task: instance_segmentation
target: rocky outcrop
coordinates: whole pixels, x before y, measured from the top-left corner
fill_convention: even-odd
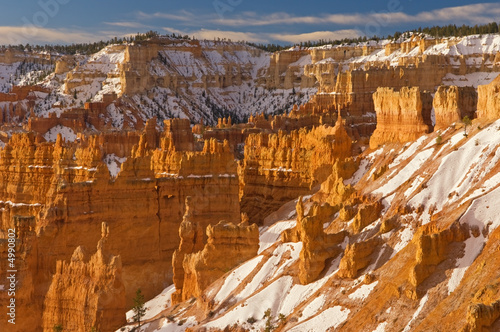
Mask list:
[[[370,139],[370,147],[374,149],[384,143],[413,141],[422,135],[432,131],[431,117],[432,99],[430,93],[421,91],[418,87],[411,88],[404,87],[399,92],[391,88],[380,88],[373,94],[373,98],[377,115],[377,126],[375,131]]]
[[[379,202],[381,201],[377,201],[373,203],[364,204],[359,208],[357,213],[354,218],[352,226],[354,234],[358,234],[366,227],[379,218],[382,210],[384,206]]]
[[[245,144],[245,156],[241,171],[241,187],[240,191],[242,211],[247,213],[252,222],[261,223],[264,216],[276,210],[282,205],[298,196],[307,194],[316,185],[324,181],[329,176],[331,168],[336,161],[345,159],[351,155],[351,139],[343,127],[340,117],[334,128],[322,126],[309,131],[304,130],[294,131],[288,135],[282,132],[275,134],[253,134],[248,137]]]
[[[203,202],[193,201],[193,197],[186,197],[185,212],[179,228],[180,245],[173,255],[172,262],[174,275],[173,279],[176,286],[176,291],[172,296],[172,301],[177,303],[198,295],[213,281],[226,272],[225,267],[233,267],[241,262],[241,257],[249,258],[255,256],[258,249],[258,228],[254,226],[228,224],[224,221],[216,224],[207,219],[201,218],[199,206]],[[227,245],[233,246],[231,250],[236,250],[233,259],[228,259],[228,253],[224,251]],[[222,254],[225,255],[226,262],[218,262],[210,260]]]
[[[297,86],[304,88],[312,87],[316,81],[304,75],[304,65],[312,60],[308,50],[302,49],[281,51],[271,55],[270,64],[267,74],[266,81],[266,88],[272,88],[291,89]]]
[[[342,278],[355,278],[358,276],[358,272],[369,265],[371,261],[370,256],[374,250],[380,242],[379,238],[374,238],[367,241],[348,244],[344,252],[344,256],[342,258],[340,262],[338,276]]]
[[[42,304],[38,299],[37,289],[43,279],[37,268],[38,247],[36,239],[35,218],[28,213],[34,213],[28,209],[17,208],[5,203],[1,208],[5,210],[2,215],[2,227],[0,243],[0,257],[3,261],[0,271],[0,278],[5,281],[0,297],[0,302],[3,308],[4,316],[0,318],[1,325],[13,331],[30,331],[34,327],[40,326],[40,317],[43,310]],[[9,219],[7,214],[12,215]],[[14,249],[14,260],[12,255]]]
[[[333,165],[331,173],[326,180],[321,185],[320,192],[314,196],[319,200],[323,199],[332,206],[339,206],[340,210],[341,220],[349,221],[343,218],[349,218],[352,212],[352,217],[357,213],[355,210],[348,208],[349,204],[344,204],[355,195],[356,191],[354,187],[350,184],[344,184],[344,178],[347,179],[353,175],[357,168],[357,163],[351,159],[348,159],[344,161],[339,160]]]
[[[246,223],[241,223],[237,225],[226,221],[222,221],[215,225],[209,225],[206,229],[207,241],[202,251],[187,254],[183,260],[184,280],[182,287],[182,296],[183,300],[201,296],[204,290],[213,282],[230,270],[241,263],[257,255],[259,244],[259,234],[258,227],[254,224],[250,226]],[[181,242],[189,240],[185,237],[194,233],[186,230],[193,225],[185,218],[182,224]]]
[[[120,256],[113,256],[108,250],[107,245],[109,233],[107,224],[103,223],[102,228],[102,237],[97,246],[97,252],[91,256],[84,247],[80,246],[74,251],[70,262],[58,261],[51,285],[45,298],[44,305],[43,325],[44,331],[53,331],[54,326],[58,325],[62,327],[64,331],[71,331],[86,332],[92,329],[99,331],[113,331],[125,323],[126,302],[125,295],[125,289],[122,278],[122,264]]]
[[[487,332],[492,330],[489,328],[500,316],[500,300],[497,300],[489,305],[481,303],[477,303],[469,305],[467,312],[467,325],[460,330],[460,332]]]
[[[304,209],[302,197],[300,197],[297,203],[296,209],[297,213],[297,224],[294,228],[284,231],[281,235],[282,242],[302,242],[303,246],[300,253],[299,264],[299,281],[304,285],[315,281],[319,276],[325,267],[326,260],[333,258],[341,252],[338,246],[344,239],[348,232],[343,231],[335,234],[326,234],[323,229],[323,225],[332,219],[335,209],[328,204],[322,205],[314,203],[307,215],[304,215]]]
[[[101,51],[95,55],[87,62],[79,64],[72,70],[67,73],[64,82],[64,92],[68,95],[72,95],[79,90],[80,87],[92,84],[102,84],[107,78],[119,78],[118,69],[120,64],[123,59],[123,54],[126,47],[125,45],[111,45],[106,48],[106,52]]]
[[[435,112],[435,130],[446,128],[453,123],[460,122],[466,115],[471,119],[475,117],[478,101],[476,89],[472,87],[440,86],[434,96],[433,105]]]
[[[450,242],[460,242],[469,237],[469,230],[466,224],[453,223],[450,227],[440,230],[433,224],[424,226],[413,238],[412,242],[416,245],[415,262],[410,271],[409,280],[410,284],[415,288],[423,282],[427,277],[433,273],[437,265],[447,258],[447,256]],[[416,292],[409,296],[415,298],[418,296]]]
[[[477,117],[478,119],[488,121],[492,121],[498,119],[500,116],[500,75],[494,81],[487,85],[482,85],[478,86],[478,94]]]
[[[167,139],[171,140],[173,147],[175,147],[175,150],[182,151],[194,151],[194,139],[191,128],[189,119],[172,119],[164,121],[164,129],[163,136]]]
[[[67,55],[62,57],[56,61],[55,70],[55,74],[57,75],[64,74],[68,72],[74,68],[77,64],[76,58],[70,55]]]
[[[253,78],[251,72],[254,66],[251,61],[236,61],[238,52],[246,52],[252,57],[257,57],[264,52],[240,43],[217,42],[166,38],[152,38],[154,39],[139,42],[126,46],[124,60],[120,67],[119,75],[122,88],[122,93],[131,95],[147,91],[155,86],[166,88],[177,91],[181,88],[186,88],[190,85],[199,88],[207,89],[212,87],[223,88],[230,86],[237,86]],[[162,68],[159,70],[149,70],[152,67]]]

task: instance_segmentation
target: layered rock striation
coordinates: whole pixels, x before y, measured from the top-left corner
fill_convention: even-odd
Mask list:
[[[380,88],[373,94],[373,98],[377,115],[377,127],[370,139],[370,147],[375,148],[384,143],[397,142],[406,142],[415,140],[422,135],[431,132],[433,127],[431,120],[432,98],[429,92],[422,91],[417,87],[411,88],[404,87],[399,92],[391,88]]]
[[[478,104],[478,98],[476,89],[472,87],[440,86],[435,94],[433,101],[433,107],[435,111],[435,130],[443,129],[454,123],[458,123],[466,116],[472,119],[475,117]]]
[[[85,247],[80,246],[74,252],[69,262],[57,261],[56,270],[44,302],[43,327],[44,331],[53,331],[54,326],[60,326],[66,331],[79,331],[84,332],[94,329],[100,331],[113,331],[125,323],[124,313],[127,309],[126,305],[125,288],[122,278],[122,264],[120,256],[112,256],[107,247],[109,232],[108,226],[103,222],[102,237],[97,246],[97,252],[91,256]]]
[[[478,119],[489,121],[497,120],[500,115],[500,75],[494,81],[487,85],[482,85],[478,87],[478,96],[477,115]]]
[[[335,127],[320,126],[310,131],[304,130],[294,131],[287,135],[283,131],[276,134],[252,134],[246,139],[244,161],[240,168],[241,176],[241,185],[240,192],[242,211],[248,214],[250,221],[260,223],[265,215],[277,210],[280,206],[298,195],[304,195],[311,192],[312,188],[326,179],[334,163],[351,155],[351,139],[344,128],[340,116]]]

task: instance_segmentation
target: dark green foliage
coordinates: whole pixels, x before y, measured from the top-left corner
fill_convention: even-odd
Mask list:
[[[251,324],[252,326],[257,320],[253,317],[251,317],[247,319],[247,323]]]
[[[421,32],[432,36],[439,37],[450,37],[454,36],[457,37],[470,35],[477,34],[482,34],[499,33],[499,27],[496,22],[492,22],[487,24],[470,26],[466,25],[458,26],[458,27],[454,24],[443,26],[436,26],[423,28],[419,28],[412,31],[417,32]]]
[[[136,292],[136,297],[132,300],[134,301],[134,305],[132,309],[134,313],[133,318],[135,323],[136,322],[137,322],[139,327],[141,326],[141,320],[143,316],[144,316],[146,312],[144,297],[144,296],[139,288]]]
[[[468,136],[467,131],[467,126],[468,126],[472,124],[472,120],[467,116],[465,116],[462,120],[463,125],[464,123],[464,136],[466,137]]]
[[[272,313],[270,308],[264,312],[264,317],[262,318],[266,319],[266,322],[264,331],[267,332],[272,332],[275,328],[272,323]]]
[[[436,143],[437,145],[441,145],[442,143],[442,137],[440,133],[436,138]]]

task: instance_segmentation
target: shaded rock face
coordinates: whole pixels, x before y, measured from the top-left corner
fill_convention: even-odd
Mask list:
[[[299,266],[299,281],[304,285],[311,283],[317,279],[325,267],[326,260],[333,258],[341,252],[338,246],[348,234],[344,231],[334,234],[326,234],[323,229],[323,224],[330,221],[336,209],[327,204],[323,205],[315,203],[311,208],[306,217],[304,214],[303,200],[301,196],[297,203],[296,212],[297,210],[297,226],[291,229],[284,231],[281,235],[282,242],[302,242],[303,246],[300,253]]]
[[[184,271],[184,278],[183,283],[176,293],[172,298],[176,302],[180,293],[183,301],[193,297],[199,297],[209,285],[230,270],[239,264],[257,255],[259,244],[259,236],[258,227],[254,224],[250,226],[244,222],[237,225],[226,221],[222,221],[215,225],[207,225],[206,230],[207,241],[202,251],[194,252],[185,255],[182,262],[182,267]],[[187,211],[180,229],[181,243],[179,249],[175,254],[175,258],[180,257],[182,250],[186,250],[185,241],[193,241],[193,225],[189,221],[189,211],[187,206]],[[179,270],[175,269],[173,274],[177,276]]]
[[[379,201],[369,204],[365,204],[359,208],[357,213],[354,218],[352,227],[355,234],[360,233],[364,228],[372,223],[380,217],[380,214],[384,206]]]
[[[391,88],[380,88],[373,94],[373,98],[377,115],[377,126],[375,131],[370,139],[370,147],[375,148],[383,144],[393,142],[404,142],[413,141],[422,135],[432,131],[431,115],[432,103],[432,95],[428,92],[423,92],[417,87],[409,88],[404,86],[399,92]]]
[[[500,316],[500,299],[490,304],[477,303],[469,305],[467,312],[467,324],[459,332],[487,332],[492,331],[491,326]]]
[[[433,105],[435,112],[435,130],[446,128],[453,123],[460,122],[466,115],[471,119],[475,117],[478,100],[476,89],[472,87],[440,86],[434,96]]]
[[[53,327],[57,325],[62,326],[64,331],[88,332],[93,328],[98,331],[113,331],[125,323],[125,312],[127,311],[125,293],[125,288],[122,278],[122,264],[120,256],[114,256],[109,253],[107,246],[109,231],[107,224],[103,222],[102,229],[102,237],[97,246],[97,252],[91,256],[84,247],[80,246],[74,252],[69,262],[57,261],[56,271],[44,301],[43,330],[48,332],[53,331]]]
[[[271,55],[269,68],[266,77],[266,87],[271,88],[291,89],[295,86],[299,86],[302,88],[306,88],[314,86],[315,80],[305,75],[303,68],[300,64],[300,59],[306,59],[306,61],[310,61],[310,55],[308,50],[295,50],[291,51],[287,51],[277,52]]]
[[[478,97],[477,114],[477,118],[481,120],[492,121],[498,119],[500,116],[500,75],[494,81],[487,85],[482,85],[478,86]]]

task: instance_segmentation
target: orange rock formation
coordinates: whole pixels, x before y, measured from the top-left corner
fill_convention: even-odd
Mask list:
[[[199,297],[206,288],[213,282],[230,270],[239,264],[257,255],[259,244],[259,233],[258,228],[254,223],[250,226],[246,223],[241,223],[237,225],[229,222],[222,221],[215,225],[208,225],[206,229],[207,241],[202,251],[187,254],[183,260],[184,280],[182,287],[182,295],[183,301],[192,297]],[[185,230],[193,226],[188,220],[189,216],[186,216],[181,226],[181,243],[193,239],[188,237],[193,235],[192,231]]]
[[[351,155],[351,139],[345,130],[340,117],[334,128],[322,126],[309,131],[304,130],[294,131],[287,135],[282,132],[275,134],[254,134],[249,136],[245,144],[245,156],[241,171],[241,179],[242,183],[240,191],[242,211],[248,214],[250,221],[260,223],[264,217],[295,197],[309,193],[314,186],[322,182],[327,178],[334,163]]]
[[[475,117],[478,99],[476,89],[472,87],[440,86],[434,96],[433,105],[435,112],[435,130],[445,128],[453,123],[460,122],[466,115],[471,119]]]
[[[413,141],[422,135],[432,131],[431,116],[432,98],[429,92],[421,92],[418,87],[410,88],[404,87],[398,92],[391,88],[380,88],[373,94],[373,98],[377,115],[377,126],[375,131],[370,139],[370,148],[376,148],[383,143]]]
[[[489,121],[497,120],[500,116],[500,75],[494,81],[487,85],[482,85],[478,87],[478,96],[477,115],[478,119]]]
[[[296,212],[297,210],[297,224],[294,228],[284,231],[281,235],[282,242],[302,242],[303,246],[300,253],[299,268],[299,278],[301,283],[305,285],[316,280],[325,267],[325,263],[327,259],[333,258],[340,253],[338,246],[344,239],[347,235],[346,231],[334,234],[326,234],[323,229],[324,223],[330,221],[336,209],[327,204],[321,205],[315,202],[306,217],[304,214],[304,209],[302,201],[302,197],[300,197],[297,203]]]
[[[85,248],[81,246],[74,251],[70,262],[57,261],[56,271],[44,301],[43,327],[45,331],[53,331],[53,326],[60,325],[66,331],[88,332],[93,328],[100,331],[113,331],[126,323],[123,314],[126,310],[125,288],[122,279],[122,264],[120,256],[114,256],[109,253],[107,246],[109,232],[107,224],[103,223],[102,228],[102,237],[97,246],[97,252],[91,257]]]

